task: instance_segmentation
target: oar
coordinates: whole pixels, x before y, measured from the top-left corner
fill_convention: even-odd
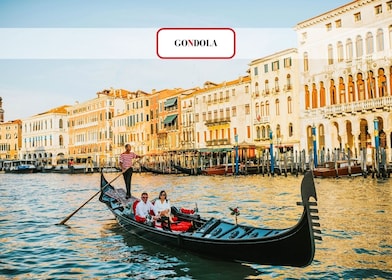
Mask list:
[[[63,225],[75,214],[89,202],[101,192],[105,187],[109,185],[113,182],[129,169],[129,168],[125,170],[118,175],[112,180],[105,185],[101,187],[101,189],[97,192],[84,203],[72,213],[69,215],[59,223],[56,225]],[[135,161],[135,163],[139,162],[143,156],[138,159],[140,160]]]
[[[123,174],[126,170],[123,172],[122,172],[118,175],[111,181],[109,182],[104,186],[97,192],[84,203],[78,208],[64,219],[59,223],[56,225],[63,225],[74,215],[89,202],[95,197],[107,186],[113,182]]]

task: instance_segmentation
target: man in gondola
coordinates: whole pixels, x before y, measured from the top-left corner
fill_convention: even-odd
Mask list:
[[[119,165],[121,169],[122,170],[126,188],[126,197],[127,199],[131,197],[131,182],[133,170],[133,167],[132,169],[133,164],[132,160],[136,158],[140,158],[142,157],[138,155],[131,151],[131,147],[130,143],[125,145],[125,150],[120,156],[119,161]]]

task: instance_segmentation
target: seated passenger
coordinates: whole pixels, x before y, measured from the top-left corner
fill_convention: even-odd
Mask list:
[[[136,207],[135,216],[140,216],[138,217],[147,218],[149,215],[150,217],[150,212],[151,210],[154,211],[154,207],[152,203],[149,201],[148,200],[148,196],[147,192],[143,192],[141,196],[141,201],[139,202],[138,203]]]
[[[170,221],[172,224],[173,222],[173,220],[171,216],[171,206],[169,200],[167,199],[167,195],[165,191],[163,190],[162,190],[159,195],[159,199],[156,200],[154,204],[154,210],[155,214],[158,218],[165,219],[164,217]]]

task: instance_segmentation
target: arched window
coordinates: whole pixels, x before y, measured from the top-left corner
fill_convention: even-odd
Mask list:
[[[64,146],[63,136],[61,134],[59,137],[59,144],[60,146]]]
[[[280,91],[279,86],[279,79],[277,76],[275,79],[275,91],[278,92]]]
[[[304,70],[305,72],[309,71],[309,61],[308,54],[306,51],[303,55],[304,66]]]
[[[376,40],[376,48],[377,52],[385,50],[384,49],[384,38],[383,31],[382,29],[378,29],[377,31]]]
[[[260,114],[261,116],[265,116],[265,107],[263,102],[261,102],[260,105]]]
[[[276,127],[276,137],[279,138],[281,137],[281,129],[279,123]]]
[[[366,35],[366,54],[372,54],[374,51],[374,49],[373,36],[371,32],[368,32]]]
[[[320,107],[322,107],[326,106],[326,98],[325,91],[324,82],[322,81],[320,81]]]
[[[288,129],[289,129],[288,133],[290,138],[291,137],[293,136],[293,124],[291,123],[289,123]]]
[[[390,25],[389,28],[388,32],[389,30],[389,48],[392,49],[392,25]]]
[[[292,99],[290,95],[287,99],[287,104],[288,106],[287,111],[288,109],[288,114],[291,114],[292,112]]]
[[[333,48],[332,44],[329,44],[328,47],[328,64],[331,65],[333,64]]]
[[[269,84],[268,80],[265,80],[265,94],[269,94]]]
[[[271,115],[270,114],[269,103],[269,101],[266,101],[265,108],[266,117],[267,116]]]
[[[332,105],[337,104],[336,99],[337,101],[336,94],[336,87],[333,79],[331,79],[330,82],[330,104]]]
[[[387,95],[387,85],[385,73],[383,68],[379,68],[381,69],[378,69],[378,91],[379,97],[382,97]]]
[[[376,87],[376,83],[373,71],[368,71],[367,87],[368,97],[370,99],[375,98]]]
[[[305,110],[308,110],[310,107],[310,95],[309,86],[307,85],[305,85]]]
[[[312,108],[317,108],[317,102],[318,104],[317,95],[318,95],[316,85],[315,83],[312,83]]]
[[[279,103],[280,103],[278,98],[277,100],[276,98],[275,103],[276,115],[279,116],[280,114],[280,108]]]
[[[362,37],[358,35],[356,39],[356,57],[359,58],[363,56],[363,42]]]
[[[255,92],[258,96],[259,92],[259,85],[257,81],[255,84]]]
[[[338,62],[342,62],[344,59],[343,49],[343,45],[342,42],[339,41],[337,44],[337,58]]]
[[[353,56],[353,44],[351,39],[347,39],[346,44],[346,52],[347,60],[352,60]]]
[[[339,77],[339,102],[340,104],[345,103],[346,103],[346,96],[345,98],[346,93],[345,89],[345,85],[343,77]]]
[[[355,95],[355,85],[354,80],[352,75],[349,75],[348,78],[348,96],[349,100],[347,101],[351,102],[356,100]]]
[[[292,89],[291,80],[291,75],[289,74],[287,74],[286,81],[287,85],[286,83],[287,89],[287,90],[291,90]]]
[[[256,138],[259,139],[260,139],[261,133],[260,127],[256,127]]]
[[[365,98],[365,86],[362,73],[358,73],[357,76],[357,86],[358,96],[358,100],[364,100]]]

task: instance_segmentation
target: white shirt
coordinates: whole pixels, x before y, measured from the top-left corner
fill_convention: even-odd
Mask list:
[[[154,205],[154,209],[155,215],[158,215],[160,211],[161,212],[165,210],[169,209],[169,214],[170,212],[171,206],[169,201],[165,199],[162,204],[161,199],[159,199],[155,201]]]
[[[150,210],[154,210],[154,207],[150,201],[145,202],[141,201],[137,204],[135,214],[136,215],[143,217],[147,217],[149,214]]]

